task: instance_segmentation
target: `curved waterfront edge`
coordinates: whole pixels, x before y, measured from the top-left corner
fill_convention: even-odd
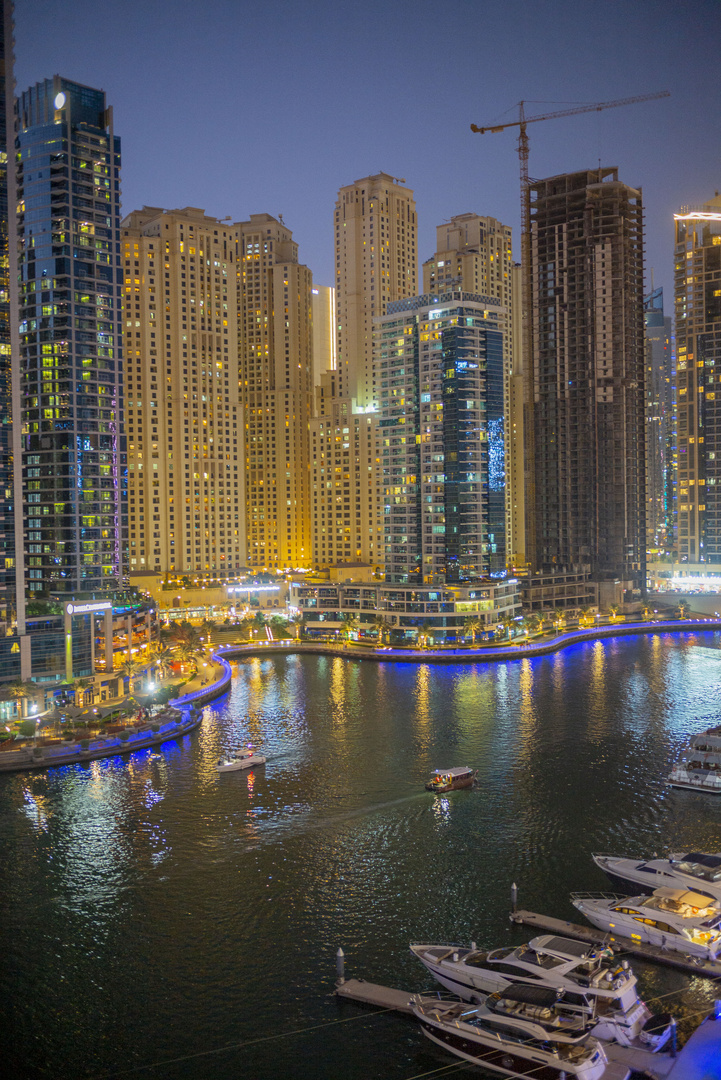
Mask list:
[[[296,640],[245,644],[231,644],[217,647],[213,657],[220,661],[223,657],[235,658],[248,655],[261,656],[276,653],[296,653],[339,656],[348,659],[362,659],[380,662],[398,662],[430,664],[487,663],[520,659],[525,657],[546,655],[576,644],[611,637],[688,632],[694,630],[721,630],[721,619],[706,618],[697,620],[685,620],[618,625],[576,630],[557,635],[549,640],[483,648],[405,649],[389,647],[375,648],[349,647],[345,645],[305,643]]]

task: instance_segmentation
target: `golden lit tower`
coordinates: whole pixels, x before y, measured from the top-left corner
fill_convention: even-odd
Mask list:
[[[246,563],[244,516],[244,467],[238,381],[237,286],[237,228],[193,208],[174,210],[146,207],[127,216],[121,225],[121,248],[124,271],[124,331],[127,409],[130,571],[135,572],[189,572],[214,575],[236,571]]]
[[[240,399],[245,411],[245,448],[247,483],[247,566],[277,568],[309,566],[311,560],[308,427],[312,411],[313,372],[312,355],[312,275],[308,267],[298,264],[298,248],[288,227],[268,214],[256,214],[239,224],[240,257],[239,268]]]
[[[352,398],[359,407],[366,408],[377,401],[377,388],[374,382],[372,358],[373,317],[386,314],[386,303],[416,295],[418,291],[416,209],[412,190],[384,172],[361,179],[339,191],[334,218],[336,266],[337,346],[338,369],[337,397]]]

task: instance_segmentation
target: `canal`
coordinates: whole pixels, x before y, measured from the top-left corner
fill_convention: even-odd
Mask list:
[[[576,914],[568,899],[570,891],[610,887],[589,858],[594,851],[647,855],[684,849],[721,851],[721,799],[668,789],[663,780],[688,735],[720,720],[721,659],[718,634],[690,634],[611,639],[516,663],[432,667],[309,656],[249,657],[237,665],[231,693],[207,709],[199,731],[158,750],[40,773],[0,777],[0,1006],[4,1075],[15,1078],[147,1077],[168,1080],[244,1078],[248,1080],[408,1080],[425,1075],[461,1075],[448,1057],[421,1038],[410,1021],[334,1001],[332,995],[337,947],[347,954],[347,974],[415,991],[431,985],[408,951],[408,942],[471,941],[486,946],[520,943],[528,934],[508,923],[510,885],[517,881],[521,906],[570,919]],[[654,1009],[689,1016],[712,1008],[713,988],[702,979],[635,964]],[[478,788],[437,798],[422,789],[434,768],[469,764],[478,768]],[[215,772],[219,752],[249,742],[260,748],[269,761],[252,774]]]

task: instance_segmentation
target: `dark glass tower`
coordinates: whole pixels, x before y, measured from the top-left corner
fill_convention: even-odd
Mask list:
[[[28,89],[18,101],[18,158],[17,177],[20,296],[20,403],[26,600],[106,598],[121,587],[123,575],[123,537],[126,482],[125,448],[122,427],[121,312],[121,273],[119,263],[120,140],[113,134],[112,115],[103,92],[55,76]]]
[[[526,425],[536,451],[528,462],[527,543],[531,571],[581,571],[597,582],[618,582],[625,601],[637,598],[645,591],[646,537],[645,514],[645,352],[643,298],[643,213],[641,192],[620,182],[616,168],[602,168],[561,175],[530,184],[532,305],[529,321],[530,365],[526,373]]]
[[[6,101],[6,78],[12,92],[12,41],[10,36],[12,5],[0,0],[0,626],[4,630],[12,616],[14,587],[14,512],[12,481],[12,396],[11,365],[8,236],[8,131]]]

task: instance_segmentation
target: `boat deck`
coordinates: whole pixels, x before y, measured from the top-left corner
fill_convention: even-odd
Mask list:
[[[595,944],[614,942],[623,952],[651,962],[658,963],[699,976],[717,979],[721,977],[721,961],[701,960],[697,963],[689,960],[681,953],[662,949],[661,947],[648,944],[638,944],[620,935],[604,935],[601,931],[536,913],[520,909],[510,914],[511,921],[537,929]]]
[[[677,1059],[665,1053],[653,1054],[649,1051],[630,1047],[625,1047],[612,1043],[603,1043],[608,1061],[608,1065],[602,1080],[627,1080],[632,1070],[642,1072],[646,1071],[657,1080],[665,1080],[669,1075]],[[335,994],[340,998],[376,1007],[385,1010],[393,1010],[412,1017],[412,1008],[410,1004],[411,992],[405,991],[368,982],[362,979],[349,979],[336,985]],[[430,995],[428,1000],[436,1000]]]

